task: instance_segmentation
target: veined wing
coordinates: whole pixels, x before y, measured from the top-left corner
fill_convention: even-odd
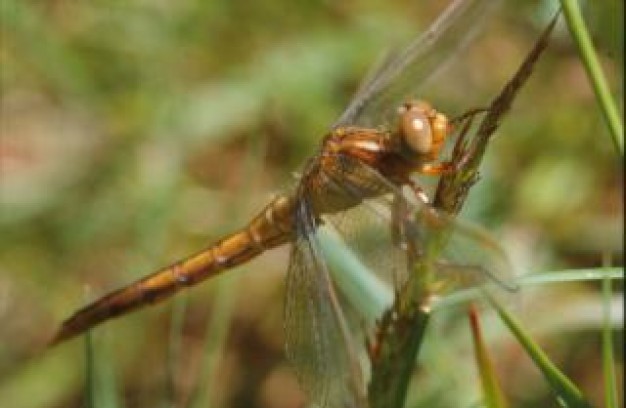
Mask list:
[[[391,122],[395,116],[395,110],[408,98],[415,98],[419,89],[454,55],[454,51],[467,45],[476,35],[481,23],[496,6],[497,0],[454,0],[430,27],[404,49],[391,54],[368,75],[344,112],[333,127],[352,125],[371,127],[385,125]]]
[[[338,165],[325,170],[327,177],[351,198],[362,197],[374,187],[384,193],[376,197],[363,200],[363,204],[337,214],[324,216],[327,221],[339,232],[348,247],[354,249],[367,267],[400,290],[410,279],[428,279],[423,286],[437,296],[470,287],[481,287],[494,282],[500,293],[515,289],[512,267],[500,245],[486,232],[477,226],[467,223],[415,200],[397,188],[376,171],[353,157],[342,156],[337,159]],[[420,262],[426,263],[433,272],[427,277],[419,274],[415,266]]]
[[[295,369],[299,380],[314,405],[321,408],[358,408],[366,406],[365,398],[364,383],[356,357],[356,352],[333,287],[316,235],[316,224],[305,197],[298,204],[296,218],[297,238],[293,244],[287,277],[285,311],[286,354]]]

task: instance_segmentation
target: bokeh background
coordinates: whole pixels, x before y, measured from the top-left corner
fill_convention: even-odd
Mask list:
[[[162,304],[109,323],[93,332],[93,357],[86,358],[85,340],[75,340],[46,351],[45,344],[63,319],[84,303],[203,247],[246,222],[274,195],[295,185],[294,175],[347,104],[367,69],[387,46],[412,39],[441,11],[447,2],[350,0],[345,2],[317,1],[38,1],[2,0],[0,7],[0,405],[8,407],[99,407],[300,407],[305,399],[283,355],[282,302],[288,250],[279,248],[240,268]],[[481,182],[473,189],[463,216],[484,225],[505,245],[519,274],[598,266],[606,253],[616,266],[623,263],[623,163],[614,149],[566,26],[561,24],[529,83],[520,94],[488,152]],[[525,290],[517,314],[554,361],[599,405],[603,399],[600,353],[601,301],[598,284],[564,283]],[[507,2],[488,22],[475,51],[453,61],[451,70],[440,74],[428,97],[452,116],[489,101],[516,69],[554,9],[555,2]],[[469,407],[480,399],[467,323],[462,317],[446,319],[426,341],[409,406]],[[485,312],[486,329],[508,397],[516,407],[556,406],[543,379],[510,335]],[[623,107],[623,2],[584,2],[586,17],[617,101]],[[624,344],[621,283],[614,301],[615,344]],[[624,357],[619,346],[616,357],[621,384]],[[94,378],[86,379],[86,361],[94,365]]]

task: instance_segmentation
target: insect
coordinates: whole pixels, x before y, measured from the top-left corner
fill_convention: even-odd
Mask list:
[[[489,0],[456,1],[426,33],[404,51],[388,58],[365,81],[344,113],[324,138],[317,153],[307,162],[294,192],[276,197],[244,227],[194,255],[175,263],[107,295],[78,311],[63,323],[52,343],[57,343],[78,335],[105,321],[165,299],[180,291],[242,264],[274,247],[291,244],[291,253],[287,276],[285,310],[286,350],[303,387],[318,406],[360,406],[364,397],[363,384],[352,339],[316,234],[321,226],[330,225],[343,234],[348,243],[359,230],[357,220],[368,219],[388,230],[389,239],[380,237],[378,246],[401,256],[409,242],[419,246],[421,235],[437,228],[437,222],[419,228],[419,234],[408,233],[398,204],[431,217],[469,244],[472,252],[480,253],[492,251],[483,242],[467,234],[452,221],[428,208],[428,197],[411,176],[417,174],[437,175],[454,169],[454,165],[440,160],[440,154],[455,122],[427,102],[408,98],[415,90],[415,84],[442,62],[429,56],[428,52],[440,41],[451,41],[465,35],[466,29],[475,25],[489,5]],[[407,273],[405,256],[403,261],[388,260],[395,272]],[[407,187],[415,200],[408,201],[402,187]],[[349,215],[353,209],[362,209],[360,218]]]

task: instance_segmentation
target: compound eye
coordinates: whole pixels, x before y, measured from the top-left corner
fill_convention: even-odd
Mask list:
[[[430,152],[433,146],[433,135],[429,120],[428,118],[422,110],[414,109],[410,109],[403,112],[401,116],[401,129],[402,135],[405,141],[410,148],[417,153],[426,154]]]

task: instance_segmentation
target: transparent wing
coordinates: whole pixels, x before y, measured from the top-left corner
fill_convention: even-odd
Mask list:
[[[511,270],[506,256],[495,241],[479,228],[459,221],[424,204],[414,201],[376,171],[351,156],[336,155],[333,166],[327,166],[322,170],[329,194],[319,193],[315,200],[327,199],[360,204],[334,214],[325,214],[322,219],[324,223],[337,231],[346,247],[357,256],[366,267],[367,273],[375,273],[399,291],[411,279],[423,279],[414,265],[424,259],[434,273],[429,274],[428,289],[438,295],[464,288],[475,287],[495,281],[498,288],[511,288]],[[296,227],[297,237],[293,245],[287,279],[285,314],[287,356],[295,368],[300,382],[314,403],[320,407],[364,407],[363,375],[360,370],[355,347],[329,275],[329,270],[317,234],[319,221],[306,201],[306,196],[302,194],[296,212]]]
[[[408,242],[418,244],[413,246],[414,252],[413,268],[419,263],[433,269],[434,276],[429,277],[430,281],[424,285],[436,295],[446,294],[462,289],[477,287],[500,289],[491,295],[511,294],[517,289],[513,268],[506,254],[498,242],[487,232],[476,225],[456,219],[445,213],[424,206],[417,211],[406,225],[405,232]]]
[[[405,194],[376,171],[354,158],[346,156],[337,157],[338,165],[330,167],[326,170],[328,176],[345,194],[353,199],[360,197],[364,200],[361,205],[339,213],[324,217],[336,229],[348,247],[354,250],[365,265],[399,290],[411,278],[421,279],[414,267],[418,261],[426,262],[433,271],[425,285],[438,295],[470,287],[476,287],[492,283],[504,293],[515,288],[512,265],[498,243],[486,232],[477,226],[467,223],[413,199],[410,194]],[[373,189],[380,191],[381,195],[369,198]]]
[[[368,127],[385,126],[394,118],[395,111],[402,102],[420,97],[417,93],[421,87],[450,61],[456,50],[464,47],[471,42],[476,35],[484,20],[496,6],[497,0],[454,0],[431,26],[404,49],[390,54],[369,74],[334,127],[353,125]]]
[[[336,158],[336,165],[327,167],[324,171],[337,199],[337,195],[344,194],[345,198],[339,201],[358,201],[362,203],[339,213],[324,215],[324,219],[338,232],[342,239],[355,253],[359,254],[368,270],[374,272],[388,284],[395,284],[403,281],[407,271],[406,256],[404,249],[404,241],[395,211],[398,202],[405,200],[401,190],[387,180],[375,170],[356,159],[339,154]]]
[[[286,349],[288,358],[295,369],[300,382],[310,398],[312,403],[321,408],[347,408],[364,406],[364,385],[356,357],[354,347],[331,283],[327,268],[317,242],[315,221],[306,203],[303,199],[297,208],[297,238],[293,245],[287,279],[285,312]]]

